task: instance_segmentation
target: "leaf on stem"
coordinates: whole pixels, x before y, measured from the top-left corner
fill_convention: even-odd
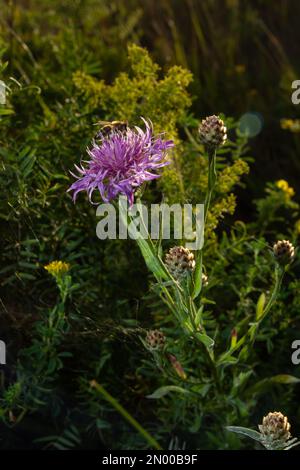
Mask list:
[[[263,316],[265,303],[266,301],[266,297],[264,293],[262,293],[259,298],[257,303],[256,310],[256,319],[257,321]]]
[[[170,386],[163,386],[157,389],[156,391],[149,395],[147,395],[147,398],[154,399],[159,399],[171,392],[177,392],[182,394],[191,395],[191,393],[187,390],[181,387],[173,385],[168,385]]]
[[[244,435],[250,438],[260,442],[262,441],[262,437],[260,433],[259,432],[248,428],[235,426],[226,426],[226,429],[229,431]]]

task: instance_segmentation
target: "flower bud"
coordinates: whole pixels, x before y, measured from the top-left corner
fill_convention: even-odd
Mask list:
[[[263,418],[262,424],[258,426],[261,433],[263,437],[267,444],[271,445],[273,441],[279,441],[283,443],[290,439],[291,435],[289,431],[291,427],[287,417],[280,412],[271,412]]]
[[[204,273],[202,273],[202,283],[203,287],[206,287],[208,284],[208,276]]]
[[[276,260],[280,265],[284,266],[290,264],[293,260],[295,252],[294,246],[287,240],[282,240],[276,242],[273,247],[273,252]]]
[[[150,330],[147,332],[146,339],[146,343],[150,350],[162,350],[165,344],[166,339],[164,334],[162,331],[158,330]]]
[[[181,246],[175,246],[177,247],[172,247],[166,255],[165,262],[169,271],[175,279],[180,279],[184,277],[189,273],[193,271],[195,267],[195,261],[193,253],[188,250],[188,249]]]
[[[234,329],[231,332],[231,344],[230,348],[232,348],[236,346],[237,340],[237,332],[236,328],[232,328]]]
[[[208,149],[216,149],[224,144],[227,138],[227,131],[223,121],[219,117],[212,115],[203,120],[202,121],[199,127],[199,134],[201,143]]]
[[[172,354],[168,354],[167,357],[170,363],[177,374],[182,380],[186,380],[187,377],[185,372],[181,364],[176,357]]]

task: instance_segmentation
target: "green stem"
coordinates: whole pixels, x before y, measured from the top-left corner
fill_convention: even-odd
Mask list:
[[[162,450],[162,448],[156,440],[139,424],[133,416],[129,414],[127,410],[112,396],[104,388],[104,387],[99,384],[94,380],[90,381],[90,385],[98,391],[117,411],[121,414],[123,418],[135,428],[153,448],[158,450]]]
[[[204,224],[206,223],[207,219],[212,196],[215,186],[217,177],[216,168],[216,149],[209,149],[208,152],[209,165],[208,172],[208,186],[205,198],[204,207]],[[197,252],[196,256],[195,281],[195,286],[193,295],[193,299],[197,298],[197,297],[201,291],[202,285],[202,261],[203,255],[202,249]]]
[[[217,177],[216,168],[216,149],[208,151],[209,164],[208,175],[208,187],[205,199],[204,208],[204,221],[206,224],[210,204],[212,195],[215,187]]]
[[[273,290],[270,298],[266,306],[260,319],[256,323],[252,324],[246,333],[240,339],[235,346],[225,353],[219,358],[219,362],[223,362],[242,346],[245,342],[246,343],[240,353],[240,356],[244,352],[249,350],[250,347],[255,343],[260,325],[264,320],[270,311],[277,299],[281,286],[285,270],[278,265],[276,265],[275,270],[275,282]],[[250,338],[250,340],[247,344],[246,342],[247,338]]]
[[[275,282],[273,291],[271,296],[258,323],[261,323],[267,315],[275,302],[277,298],[280,291],[282,282],[284,275],[284,269],[278,265],[276,265],[275,270]]]
[[[277,298],[280,291],[281,286],[284,274],[284,269],[283,269],[278,265],[276,265],[275,270],[275,282],[272,294],[264,310],[262,315],[259,320],[255,323],[253,331],[251,333],[251,340],[250,345],[252,346],[257,338],[258,330],[261,324],[268,314],[272,307],[276,301]]]
[[[190,299],[189,311],[189,315],[192,327],[191,332],[193,336],[193,338],[198,342],[196,343],[200,344],[208,360],[209,365],[212,371],[214,382],[219,393],[222,393],[222,387],[218,372],[214,358],[213,354],[203,343],[197,336],[198,331],[194,319],[196,311],[196,308],[194,303],[192,299]],[[206,331],[204,325],[201,325],[202,331],[206,335]]]

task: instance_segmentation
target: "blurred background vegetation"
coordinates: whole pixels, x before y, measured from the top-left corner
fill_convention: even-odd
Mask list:
[[[1,446],[6,447],[40,446],[36,439],[48,436],[48,442],[60,446],[97,446],[99,436],[103,445],[125,436],[128,430],[118,416],[114,415],[88,391],[87,381],[102,375],[120,400],[151,424],[155,406],[145,413],[146,394],[153,390],[153,377],[134,372],[140,365],[137,351],[141,346],[136,334],[140,318],[144,327],[152,325],[153,317],[159,322],[162,316],[150,293],[146,296],[148,281],[146,270],[135,246],[129,242],[96,243],[94,209],[82,198],[75,207],[65,192],[70,183],[68,172],[83,154],[94,133],[93,123],[100,119],[127,119],[136,125],[140,115],[153,119],[157,130],[166,130],[178,145],[173,167],[159,185],[151,187],[150,200],[159,200],[161,189],[168,198],[197,200],[204,193],[206,162],[195,156],[187,135],[195,133],[198,121],[206,115],[224,113],[230,130],[232,157],[230,171],[224,170],[224,160],[219,162],[223,174],[208,229],[212,232],[227,212],[219,233],[228,228],[236,208],[236,218],[247,222],[257,236],[263,221],[266,226],[260,234],[271,241],[275,232],[297,239],[294,223],[298,217],[300,129],[283,129],[282,119],[299,119],[299,108],[291,103],[291,82],[300,77],[298,46],[300,3],[295,0],[204,0],[114,0],[0,0],[0,77],[7,85],[7,104],[0,107],[0,152],[1,174],[0,220],[1,240],[1,338],[6,341],[10,359],[1,386],[7,389],[2,408],[4,420]],[[20,388],[15,384],[24,383],[24,376],[35,377],[36,352],[30,346],[34,337],[43,338],[37,323],[57,300],[57,288],[42,267],[55,258],[70,262],[74,286],[68,306],[70,330],[56,347],[73,355],[64,359],[64,375],[58,381],[53,370],[43,371],[45,382],[41,381],[41,390],[33,393],[28,383]],[[244,280],[245,270],[237,267],[240,260],[238,251],[224,264],[215,264],[216,280],[228,267],[232,285]],[[240,119],[253,112],[261,127],[247,143],[238,132]],[[266,183],[286,179],[295,190],[294,203],[289,198],[283,205],[273,185],[265,192]],[[218,251],[227,253],[230,237],[219,244],[210,232],[209,260],[218,260]],[[289,294],[289,314],[292,319],[299,304],[297,279]],[[281,353],[290,347],[291,330],[282,342],[273,364],[280,363]],[[233,288],[224,305],[224,311],[231,312],[237,295]],[[55,440],[65,427],[69,431],[68,444]],[[216,288],[215,300],[224,299],[225,281]],[[222,437],[218,442],[205,437],[202,446],[222,446]],[[289,391],[284,397],[294,414],[298,413]],[[129,437],[123,446],[142,446],[135,436]],[[175,416],[164,431],[170,436],[176,426]],[[266,222],[272,203],[279,211]],[[259,269],[261,282],[269,268],[263,264]],[[87,435],[81,436],[74,424],[87,430]],[[232,436],[228,446],[237,446],[237,440]],[[204,171],[197,179],[196,164]],[[131,397],[139,397],[136,410]],[[198,427],[191,422],[187,425],[196,432]],[[238,204],[231,192],[234,185]],[[278,312],[286,309],[284,301]]]

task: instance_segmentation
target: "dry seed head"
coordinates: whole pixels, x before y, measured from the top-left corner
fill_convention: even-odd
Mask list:
[[[273,252],[276,260],[280,265],[284,266],[292,262],[294,257],[295,251],[294,246],[287,240],[282,240],[276,242],[273,247]]]
[[[149,348],[153,350],[159,350],[163,349],[166,340],[165,336],[163,332],[159,330],[150,330],[147,332],[146,339],[146,343]]]
[[[218,116],[212,115],[203,120],[202,121],[199,127],[199,134],[201,143],[206,147],[210,149],[216,149],[224,144],[227,138],[227,130],[223,122]]]
[[[287,417],[280,412],[269,412],[268,415],[263,418],[262,424],[258,426],[261,433],[266,440],[271,441],[280,441],[284,442],[288,440],[291,436],[290,431],[291,426],[289,422]]]
[[[177,247],[172,247],[166,255],[165,262],[169,271],[175,279],[180,279],[193,271],[195,267],[195,261],[193,253],[186,248],[182,246],[175,246]]]

